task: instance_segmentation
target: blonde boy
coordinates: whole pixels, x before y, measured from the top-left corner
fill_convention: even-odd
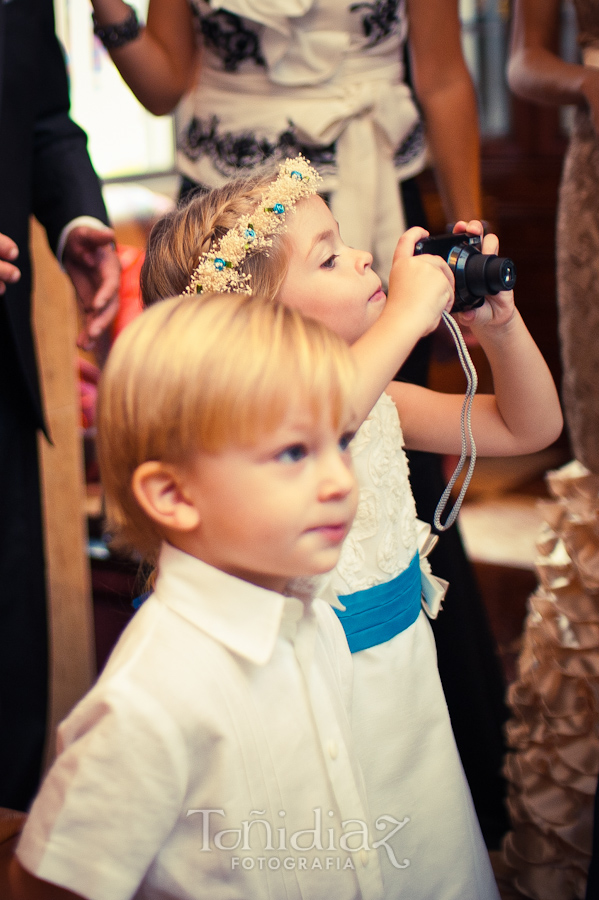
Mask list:
[[[10,875],[16,898],[81,897],[96,900],[199,898],[376,898],[382,887],[376,852],[370,846],[360,773],[355,763],[347,718],[351,661],[339,621],[325,602],[308,598],[305,579],[333,568],[355,511],[356,489],[350,461],[352,364],[346,345],[323,327],[282,306],[232,295],[166,301],[147,311],[121,335],[104,372],[99,408],[99,450],[109,516],[117,539],[159,565],[155,589],[122,636],[98,682],[59,729],[59,756],[32,808]]]

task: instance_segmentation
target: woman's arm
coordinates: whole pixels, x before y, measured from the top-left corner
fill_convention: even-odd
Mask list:
[[[515,93],[524,98],[535,102],[555,105],[580,102],[582,98],[582,81],[585,67],[564,62],[553,50],[558,44],[558,35],[560,20],[560,0],[517,0],[514,9],[508,73],[509,85]]]
[[[508,64],[508,79],[511,89],[519,96],[538,103],[558,105],[563,104],[582,104],[590,107],[595,128],[599,133],[599,69],[569,63],[561,59],[553,50],[557,45],[560,22],[560,0],[516,0],[513,23],[510,56]]]
[[[480,153],[477,104],[475,90],[462,53],[457,0],[408,0],[409,44],[414,89],[423,112],[428,143],[431,151],[440,195],[448,221],[478,219],[481,215],[480,173]]]
[[[142,29],[139,36],[120,48],[110,51],[110,55],[123,78],[137,98],[152,114],[161,115],[171,112],[184,94],[191,88],[195,81],[199,64],[199,54],[191,11],[186,0],[150,0],[146,27]],[[98,23],[103,26],[122,23],[129,14],[130,8],[121,0],[91,0]]]

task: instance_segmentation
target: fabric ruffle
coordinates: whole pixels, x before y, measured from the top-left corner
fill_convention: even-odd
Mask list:
[[[504,838],[503,853],[513,885],[522,895],[539,900],[576,900],[584,898],[591,851],[594,797],[599,769],[599,479],[576,461],[547,474],[548,489],[554,500],[543,503],[545,522],[537,543],[538,588],[529,599],[517,677],[507,693],[512,715],[506,726],[509,751],[504,769],[508,782],[508,807],[513,828]]]

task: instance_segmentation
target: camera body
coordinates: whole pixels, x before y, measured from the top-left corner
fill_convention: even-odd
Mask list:
[[[510,258],[481,253],[482,240],[481,236],[463,232],[429,237],[418,241],[415,247],[415,255],[429,254],[443,257],[452,270],[455,280],[455,300],[451,312],[465,311],[481,306],[484,302],[485,296],[512,289],[516,279],[516,266]]]

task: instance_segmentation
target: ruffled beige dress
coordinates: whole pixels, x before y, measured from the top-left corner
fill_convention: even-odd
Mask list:
[[[576,461],[547,476],[552,501],[545,502],[545,525],[539,537],[537,567],[539,586],[530,599],[516,681],[509,688],[508,701],[512,715],[506,726],[510,752],[504,769],[508,780],[508,806],[513,828],[505,838],[503,850],[512,883],[522,895],[539,900],[571,900],[585,897],[586,880],[591,853],[594,797],[599,769],[599,528],[598,519],[599,478]]]
[[[564,410],[569,429],[574,456],[593,472],[599,473],[599,201],[599,141],[587,109],[579,108],[575,113],[572,131],[565,158],[559,197],[557,224],[557,284],[560,348],[564,373],[562,388]],[[585,63],[599,68],[599,3],[595,0],[575,0],[579,31],[578,36]]]
[[[599,143],[587,110],[577,109],[564,165],[557,218],[557,270],[560,343],[564,373],[562,392],[564,408],[576,460],[546,477],[552,501],[545,503],[545,523],[537,545],[538,588],[529,601],[517,678],[508,691],[511,717],[506,726],[509,748],[505,771],[508,781],[508,804],[512,828],[504,840],[503,857],[509,868],[508,880],[522,895],[539,900],[571,900],[584,897],[592,844],[594,799],[599,765]],[[586,64],[599,65],[599,1],[575,0],[579,40]]]

